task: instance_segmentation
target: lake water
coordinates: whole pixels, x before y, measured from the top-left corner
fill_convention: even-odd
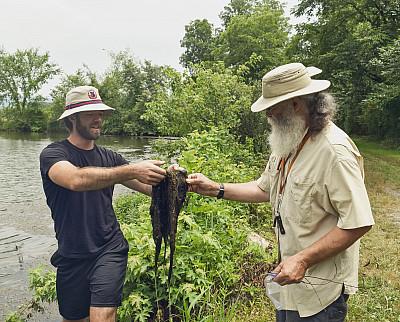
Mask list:
[[[27,278],[29,269],[40,264],[49,265],[49,257],[56,247],[56,242],[54,237],[53,224],[49,210],[46,204],[40,176],[39,163],[39,155],[43,148],[52,142],[63,139],[63,136],[49,136],[26,134],[9,134],[0,132],[0,321],[4,320],[5,314],[15,310],[18,306],[30,298],[30,294],[27,290]],[[97,144],[110,148],[124,156],[129,162],[151,157],[151,139],[104,136],[98,140]],[[115,195],[130,193],[130,190],[118,184],[115,189]],[[37,321],[53,321],[54,317],[45,319],[41,317]]]

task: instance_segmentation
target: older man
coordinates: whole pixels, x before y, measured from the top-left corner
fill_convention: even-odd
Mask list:
[[[52,215],[59,248],[52,257],[51,262],[57,269],[57,278],[56,285],[59,310],[65,321],[87,321],[90,315],[90,322],[112,322],[116,320],[116,308],[121,304],[123,284],[126,270],[128,245],[121,231],[112,206],[112,197],[115,184],[120,183],[134,190],[150,195],[153,186],[160,182],[166,174],[165,170],[159,167],[163,162],[155,160],[130,164],[119,154],[95,144],[95,140],[100,136],[102,123],[105,113],[110,113],[113,109],[103,103],[96,88],[89,86],[79,86],[67,92],[65,110],[59,119],[63,119],[69,131],[68,139],[52,143],[43,150],[40,156],[40,167],[44,190]]]
[[[292,63],[275,68],[264,76],[262,82],[262,95],[251,107],[253,112],[265,111],[272,129],[269,138],[271,153],[266,169],[257,181],[235,184],[229,183],[221,184],[213,181],[201,174],[189,175],[188,182],[192,191],[205,195],[245,202],[259,202],[270,201],[273,207],[274,224],[278,242],[279,254],[279,264],[271,275],[274,281],[282,285],[279,296],[280,306],[276,316],[276,321],[344,321],[347,311],[347,296],[356,292],[358,282],[359,238],[367,232],[374,223],[369,201],[363,180],[364,175],[362,157],[351,139],[331,121],[335,111],[335,105],[332,96],[324,91],[330,86],[330,82],[325,80],[317,80],[310,78],[322,71],[318,68],[305,66],[299,63]]]

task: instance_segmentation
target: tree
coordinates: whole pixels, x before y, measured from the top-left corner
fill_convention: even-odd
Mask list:
[[[400,53],[400,37],[386,46],[379,49],[379,53],[377,57],[371,60],[371,63],[382,78],[383,82],[375,84],[372,91],[368,96],[361,104],[363,109],[362,120],[366,125],[369,133],[374,134],[380,138],[387,138],[391,140],[395,140],[400,144]]]
[[[182,48],[186,48],[184,53],[181,55],[180,59],[181,65],[188,69],[192,64],[197,64],[201,62],[210,61],[216,60],[212,52],[215,50],[215,42],[214,29],[212,24],[206,19],[198,20],[192,21],[189,25],[185,26],[185,34],[183,38],[180,43]]]
[[[153,65],[148,61],[139,64],[128,50],[112,54],[113,61],[111,66],[104,75],[104,79],[100,82],[99,87],[100,94],[105,102],[116,109],[112,116],[105,121],[104,128],[105,133],[136,135],[150,134],[154,134],[155,130],[151,123],[140,117],[146,110],[145,104],[153,99],[159,89],[162,88],[165,81],[165,77],[163,71],[163,67]]]
[[[261,79],[264,73],[273,68],[286,62],[286,48],[288,41],[288,35],[289,27],[287,19],[284,16],[283,8],[274,1],[265,1],[261,4],[259,4],[248,13],[235,15],[229,19],[229,23],[224,31],[220,34],[221,50],[221,54],[226,65],[231,67],[238,68],[241,66],[247,66],[247,71],[245,76],[248,82]]]
[[[286,50],[289,28],[288,19],[284,17],[284,12],[281,4],[275,0],[231,0],[230,4],[221,12],[220,17],[223,21],[223,29],[213,29],[213,25],[206,20],[195,20],[185,27],[186,32],[181,44],[186,49],[180,59],[183,66],[188,68],[193,64],[206,63],[212,70],[212,64],[218,61],[223,61],[228,68],[232,67],[236,71],[250,83],[261,78],[266,71],[286,62]]]
[[[358,0],[354,1],[330,0],[302,0],[296,10],[296,16],[305,15],[312,18],[312,22],[305,23],[299,26],[297,36],[293,38],[289,53],[295,59],[300,58],[305,63],[316,65],[325,72],[321,77],[330,79],[333,84],[333,90],[339,99],[340,107],[338,115],[338,122],[350,132],[357,133],[364,133],[368,131],[362,118],[361,103],[366,99],[376,86],[384,81],[382,75],[376,68],[376,64],[371,64],[374,58],[378,56],[381,49],[385,47],[398,37],[400,30],[400,21],[399,17],[400,7],[398,0]]]
[[[0,96],[3,102],[7,107],[14,108],[21,112],[27,108],[31,104],[37,101],[37,93],[48,80],[59,73],[59,68],[54,64],[49,62],[49,53],[39,54],[38,49],[28,49],[26,50],[18,50],[14,53],[8,53],[4,51],[0,51]]]
[[[262,6],[267,5],[272,9],[279,9],[281,5],[278,1],[262,0],[231,0],[230,2],[219,15],[219,16],[222,21],[224,27],[226,28],[229,24],[232,17],[237,16],[252,15],[257,8]]]
[[[164,90],[159,92],[155,99],[147,104],[147,110],[143,117],[154,124],[158,132],[162,135],[168,135],[181,136],[196,130],[204,130],[214,126],[230,130],[238,134],[237,130],[239,129],[241,120],[240,117],[243,110],[248,109],[251,104],[251,96],[252,92],[251,87],[247,85],[229,69],[225,69],[223,65],[219,64],[218,67],[214,65],[214,70],[209,69],[202,66],[195,66],[191,74],[186,73],[182,75],[170,68],[165,70],[165,72],[169,79],[168,86],[164,87]]]

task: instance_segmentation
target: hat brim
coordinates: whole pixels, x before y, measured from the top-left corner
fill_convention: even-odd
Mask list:
[[[295,91],[282,95],[276,97],[266,98],[262,96],[251,106],[251,112],[258,112],[263,110],[268,109],[277,104],[283,101],[296,97],[314,93],[322,91],[330,87],[330,81],[324,80],[316,80],[312,79],[311,83],[307,86],[299,90]]]
[[[62,115],[57,119],[59,120],[64,119],[64,118],[79,112],[96,111],[110,111],[110,112],[114,110],[114,108],[108,106],[102,103],[98,103],[100,104],[95,104],[85,105],[64,111]]]

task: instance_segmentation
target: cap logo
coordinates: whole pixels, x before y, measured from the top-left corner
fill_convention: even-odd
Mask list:
[[[97,97],[97,95],[95,91],[94,90],[90,90],[89,92],[88,90],[88,97],[91,99],[96,99]]]

